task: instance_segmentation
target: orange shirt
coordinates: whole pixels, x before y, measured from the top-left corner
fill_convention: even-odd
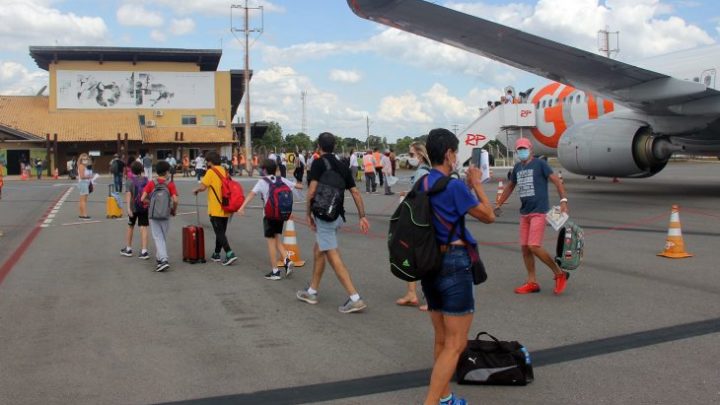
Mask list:
[[[258,165],[258,158],[255,154],[252,159],[252,163],[254,167],[257,167]]]
[[[182,163],[183,167],[189,167],[190,164],[189,159],[188,157],[184,157],[182,160]]]
[[[238,164],[238,160],[237,155],[234,155],[232,159],[232,164],[233,166],[237,166]]]

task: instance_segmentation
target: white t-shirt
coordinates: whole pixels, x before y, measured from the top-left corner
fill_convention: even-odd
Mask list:
[[[272,153],[268,155],[268,159],[271,160],[276,161],[276,154],[274,153]]]
[[[392,172],[391,162],[388,156],[387,156],[383,154],[381,157],[381,163],[383,166],[383,170],[382,170],[384,174],[391,174]]]
[[[263,204],[268,200],[270,188],[270,184],[264,179],[267,179],[274,183],[276,182],[276,176],[265,176],[257,182],[255,186],[253,187],[252,192],[258,195],[262,198]],[[296,195],[295,186],[296,183],[286,178],[280,178]]]
[[[283,166],[287,166],[287,157],[285,153],[281,153],[280,157],[281,159],[281,163]]]
[[[354,153],[353,152],[350,156],[350,167],[358,167],[359,165],[357,155]]]
[[[198,169],[205,169],[205,164],[206,166],[205,160],[203,157],[199,156],[195,159],[195,168]]]
[[[305,164],[305,158],[303,154],[298,154],[297,158],[302,165],[304,166]]]

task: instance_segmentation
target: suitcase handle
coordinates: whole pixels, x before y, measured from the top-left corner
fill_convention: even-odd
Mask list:
[[[479,339],[481,335],[485,335],[489,337],[493,340],[499,344],[500,342],[498,339],[491,335],[487,332],[484,331],[477,334],[475,340],[479,340]]]
[[[199,210],[199,207],[198,196],[199,195],[195,194],[196,205],[196,209],[197,223],[198,227],[200,227]]]

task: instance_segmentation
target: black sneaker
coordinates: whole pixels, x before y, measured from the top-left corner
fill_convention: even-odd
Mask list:
[[[275,281],[283,279],[282,278],[282,274],[279,270],[277,271],[272,271],[265,275],[265,277],[266,279]]]
[[[210,258],[214,262],[220,262],[222,261],[220,253],[213,253]]]
[[[141,251],[142,252],[138,255],[138,259],[145,260],[149,260],[150,257],[148,252],[146,251],[143,252]]]
[[[122,249],[121,248],[120,254],[127,257],[131,257],[133,256],[133,252],[132,249],[128,249],[127,247]]]
[[[285,277],[289,277],[293,271],[294,264],[289,255],[284,259]]]
[[[236,255],[234,253],[230,253],[232,254],[227,255],[225,259],[222,263],[223,266],[227,266],[232,264],[233,263],[238,259]]]
[[[162,260],[164,261],[160,261],[160,262],[157,266],[155,271],[158,272],[162,272],[168,269],[170,266],[167,260]]]

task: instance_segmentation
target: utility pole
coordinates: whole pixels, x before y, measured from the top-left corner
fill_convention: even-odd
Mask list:
[[[611,58],[613,53],[617,54],[620,52],[619,45],[619,31],[610,32],[607,25],[604,30],[598,30],[598,47],[599,51],[604,53],[606,57]],[[613,47],[611,47],[610,42],[610,37],[614,35],[615,37],[615,43]]]
[[[307,121],[306,114],[306,107],[307,93],[305,90],[301,91],[302,109],[302,117],[301,128],[301,132],[307,135],[308,135]]]
[[[369,145],[370,127],[369,116],[366,116],[366,142],[367,148],[369,151],[370,147]]]
[[[251,9],[255,9],[260,10],[262,16],[263,6],[255,7],[248,7],[248,0],[245,0],[244,6],[236,5],[231,5],[231,31],[235,36],[235,32],[242,31],[244,34],[244,85],[245,109],[245,117],[244,134],[246,150],[245,149],[246,163],[246,170],[251,174],[252,166],[252,151],[250,121],[250,89],[249,84],[250,80],[249,55],[249,50],[250,46],[249,39],[251,32],[263,33],[263,27],[256,29],[250,29],[249,24],[249,13]],[[244,12],[244,24],[242,30],[236,29],[233,25],[233,20],[232,9],[241,8]]]

